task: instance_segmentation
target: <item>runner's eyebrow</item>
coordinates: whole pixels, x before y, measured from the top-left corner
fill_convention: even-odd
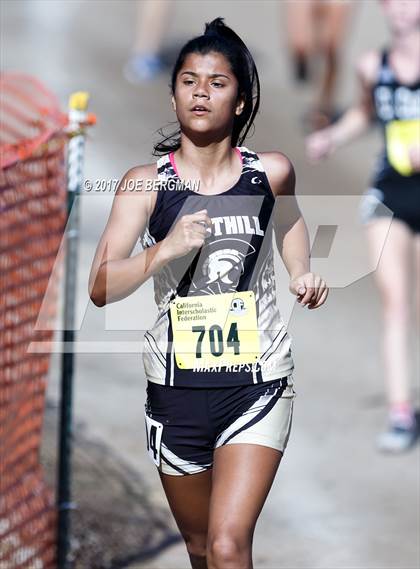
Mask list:
[[[230,78],[227,76],[221,73],[212,73],[214,74],[209,74],[208,77],[212,78],[219,77],[223,77],[229,80]],[[198,74],[192,71],[185,71],[181,73],[181,75],[188,74],[198,77]]]

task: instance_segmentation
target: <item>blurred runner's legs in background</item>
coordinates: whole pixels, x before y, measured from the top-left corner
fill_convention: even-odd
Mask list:
[[[415,264],[420,265],[420,233],[415,238],[407,225],[395,218],[386,232],[389,222],[387,218],[377,219],[366,225],[366,234],[371,255],[374,259],[378,250],[382,249],[379,263],[373,274],[378,289],[383,311],[383,332],[381,349],[384,366],[386,387],[388,394],[390,428],[378,437],[378,445],[381,450],[402,450],[413,443],[413,428],[415,424],[414,412],[410,403],[410,339],[411,292],[416,288],[418,293],[420,286],[419,276],[411,268],[411,261],[414,252]],[[383,234],[387,234],[385,245],[383,243]],[[417,315],[420,308],[417,304]]]
[[[163,64],[161,56],[161,51],[164,35],[167,30],[169,22],[169,16],[174,3],[170,0],[137,0],[137,14],[135,38],[131,56],[128,60],[124,67],[124,76],[130,82],[135,84],[154,79],[163,70]]]
[[[339,67],[339,61],[341,45],[344,40],[353,6],[351,1],[304,0],[286,2],[287,12],[287,32],[289,47],[294,68],[295,79],[301,81],[313,78],[314,70],[313,65],[317,58],[321,69],[315,78],[316,95],[313,108],[307,115],[309,129],[315,129],[327,126],[336,117],[335,98]]]

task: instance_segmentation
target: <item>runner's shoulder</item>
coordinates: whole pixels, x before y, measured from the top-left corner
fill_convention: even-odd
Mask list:
[[[381,58],[382,54],[381,50],[373,49],[368,51],[361,55],[356,64],[356,70],[361,79],[368,85],[373,85],[376,81],[378,74],[381,62]]]
[[[125,191],[130,187],[134,187],[140,191],[145,185],[146,180],[150,180],[157,179],[157,169],[156,162],[147,164],[134,166],[127,171],[122,178],[118,188],[117,193],[121,193]]]
[[[136,217],[145,211],[149,217],[154,209],[157,197],[157,191],[150,191],[152,181],[158,179],[156,163],[135,166],[129,169],[120,180],[115,196],[114,202],[116,207],[127,215]],[[122,196],[126,196],[124,200],[120,199]]]
[[[279,151],[270,151],[268,152],[262,152],[258,154],[267,176],[274,195],[289,194],[293,194],[295,186],[295,174],[293,166],[289,158],[283,153]]]

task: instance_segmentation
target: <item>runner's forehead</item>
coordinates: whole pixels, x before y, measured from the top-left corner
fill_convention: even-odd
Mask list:
[[[211,52],[207,54],[192,53],[187,55],[181,68],[178,73],[178,77],[186,76],[183,74],[190,74],[194,76],[204,76],[209,78],[218,77],[222,77],[227,80],[235,78],[234,77],[229,61],[222,53],[216,52]]]

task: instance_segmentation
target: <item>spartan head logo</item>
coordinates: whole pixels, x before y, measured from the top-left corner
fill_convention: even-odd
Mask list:
[[[217,294],[236,291],[239,280],[244,271],[244,266],[245,258],[250,255],[255,253],[256,249],[248,242],[242,239],[226,238],[211,242],[203,246],[198,263],[191,278],[191,290],[211,294]]]
[[[246,311],[245,304],[242,298],[234,298],[231,303],[230,312],[236,315],[241,315],[245,313]]]

